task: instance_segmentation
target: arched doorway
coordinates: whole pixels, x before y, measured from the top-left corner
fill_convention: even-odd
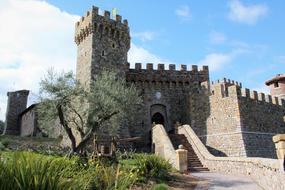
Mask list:
[[[164,126],[164,118],[162,114],[158,112],[154,114],[151,119],[152,124],[155,123],[156,124],[160,124]]]
[[[152,128],[154,123],[157,124],[163,125],[163,126],[166,130],[167,133],[168,131],[168,125],[167,110],[165,105],[161,104],[154,104],[150,106],[149,125],[150,123],[149,138],[147,145],[151,151],[154,151],[155,147],[153,146],[155,146],[152,142]]]

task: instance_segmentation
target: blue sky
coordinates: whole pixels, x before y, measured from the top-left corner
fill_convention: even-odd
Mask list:
[[[84,15],[86,11],[94,4],[102,9],[111,10],[114,6],[119,10],[119,14],[128,19],[132,35],[132,42],[136,45],[145,49],[167,62],[173,62],[179,64],[199,64],[212,62],[213,66],[210,63],[211,77],[214,80],[224,76],[236,80],[243,82],[246,87],[262,89],[264,81],[276,74],[283,71],[285,67],[285,51],[284,47],[285,41],[285,24],[284,26],[285,15],[284,10],[285,2],[281,0],[269,1],[244,0],[236,1],[223,0],[215,1],[204,0],[200,1],[189,0],[171,1],[155,0],[157,1],[143,0],[134,1],[132,0],[97,0],[99,1],[85,0],[84,2],[76,0],[67,1],[59,0],[48,0],[48,2],[67,12],[78,15]]]
[[[193,65],[209,65],[211,80],[216,80],[223,77],[242,82],[244,87],[268,92],[264,85],[264,81],[279,73],[283,73],[285,66],[285,27],[284,23],[285,17],[285,1],[281,0],[267,1],[263,0],[218,0],[214,1],[196,0],[163,1],[159,0],[152,1],[148,0],[64,0],[0,0],[0,63],[0,119],[4,119],[7,98],[6,92],[11,90],[28,89],[32,91],[30,99],[30,103],[35,100],[38,89],[38,83],[48,67],[53,67],[58,70],[75,70],[76,58],[76,47],[73,41],[74,24],[93,4],[104,10],[110,10],[115,7],[124,19],[128,19],[131,32],[132,41],[129,59],[132,65],[136,62],[171,63]]]

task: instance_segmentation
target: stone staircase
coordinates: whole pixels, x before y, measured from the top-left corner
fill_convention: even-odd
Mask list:
[[[188,158],[189,170],[191,171],[198,172],[205,171],[209,171],[209,169],[203,166],[198,157],[195,153],[192,147],[185,136],[182,134],[169,134],[169,137],[173,145],[175,150],[179,148],[177,147],[182,144],[188,152]]]

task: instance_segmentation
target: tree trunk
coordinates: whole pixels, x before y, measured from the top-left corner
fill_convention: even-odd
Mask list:
[[[62,111],[62,107],[63,106],[59,105],[57,107],[58,114],[60,121],[60,123],[64,128],[71,142],[71,152],[72,150],[71,154],[72,153],[76,152],[76,140],[73,134],[71,129],[68,125],[64,118],[63,109]]]
[[[110,119],[115,115],[119,113],[118,111],[114,111],[114,112],[108,115],[102,116],[102,118],[98,121],[100,122],[95,122],[92,127],[85,135],[81,141],[81,143],[80,141],[77,147],[76,147],[74,152],[80,153],[78,152],[81,150],[86,146],[87,142],[91,139],[92,135],[96,130],[98,127],[99,126],[104,122]]]

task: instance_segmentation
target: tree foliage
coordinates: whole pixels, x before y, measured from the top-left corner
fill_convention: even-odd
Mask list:
[[[115,133],[120,126],[128,124],[129,121],[126,116],[135,111],[141,103],[141,100],[136,89],[133,85],[127,86],[125,80],[117,76],[116,72],[108,71],[104,71],[96,77],[96,81],[91,84],[90,88],[82,85],[76,80],[72,72],[59,74],[50,69],[46,76],[41,80],[40,87],[40,92],[41,102],[39,106],[40,125],[44,128],[50,128],[49,125],[50,121],[59,118],[61,124],[68,137],[71,141],[72,152],[78,152],[84,148],[87,142],[92,136],[92,134],[105,132],[110,133]],[[76,134],[79,134],[80,138],[79,143]]]

